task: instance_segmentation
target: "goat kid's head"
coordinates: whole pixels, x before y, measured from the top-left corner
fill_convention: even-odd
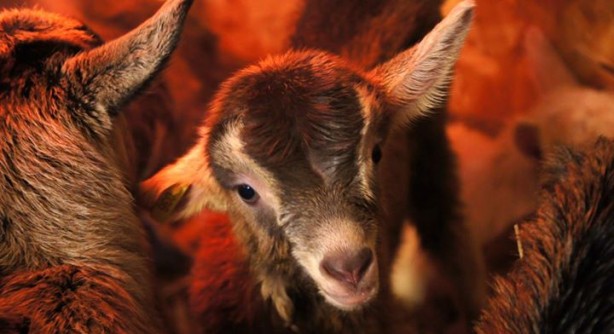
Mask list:
[[[343,310],[351,310],[364,305],[376,295],[379,286],[376,247],[378,235],[378,188],[376,174],[379,159],[395,159],[381,154],[388,133],[425,114],[445,96],[450,77],[472,17],[472,4],[461,4],[419,44],[369,72],[358,70],[337,57],[318,51],[298,51],[265,60],[240,72],[223,85],[202,128],[202,138],[188,154],[144,183],[142,188],[165,209],[172,211],[173,218],[188,217],[206,208],[233,212],[255,234],[258,241],[280,238],[286,241],[294,259],[315,283],[321,293],[329,303]],[[187,190],[180,204],[170,203],[168,194],[178,189]]]

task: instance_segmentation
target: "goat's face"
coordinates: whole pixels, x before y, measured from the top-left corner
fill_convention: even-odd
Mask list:
[[[349,68],[338,58],[319,52],[301,52],[270,59],[242,72],[224,86],[215,105],[219,117],[209,130],[207,151],[214,176],[222,188],[233,193],[229,198],[254,229],[265,230],[272,234],[282,234],[290,244],[294,258],[316,283],[327,300],[340,308],[351,309],[369,300],[377,290],[378,280],[375,247],[377,236],[377,216],[375,171],[379,158],[385,125],[376,115],[376,88],[360,73]]]
[[[223,85],[202,128],[202,140],[184,157],[144,183],[144,188],[156,196],[178,184],[191,186],[183,206],[172,208],[178,217],[191,215],[205,207],[230,211],[237,214],[255,235],[254,242],[280,237],[289,244],[293,259],[311,278],[327,301],[340,309],[349,310],[365,305],[377,292],[379,281],[376,247],[379,225],[385,223],[378,220],[378,189],[376,173],[379,160],[393,157],[383,157],[381,148],[388,134],[432,107],[445,91],[449,76],[470,22],[471,6],[465,5],[456,10],[416,47],[399,55],[387,63],[369,72],[356,69],[340,58],[318,51],[291,52],[283,56],[271,58],[240,72]]]

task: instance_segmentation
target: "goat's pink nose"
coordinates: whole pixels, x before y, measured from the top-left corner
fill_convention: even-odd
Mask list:
[[[342,252],[327,256],[323,259],[320,265],[320,269],[322,273],[344,283],[349,284],[355,287],[358,285],[373,262],[373,252],[368,248],[364,248],[355,253]]]

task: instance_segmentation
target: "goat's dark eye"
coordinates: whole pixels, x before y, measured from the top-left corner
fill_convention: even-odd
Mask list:
[[[239,195],[242,199],[244,201],[247,203],[251,204],[255,203],[258,199],[259,198],[257,192],[250,186],[246,184],[242,184],[237,187],[237,191]]]
[[[372,155],[372,161],[377,164],[381,159],[382,157],[382,153],[381,149],[379,145],[377,145],[373,148]]]

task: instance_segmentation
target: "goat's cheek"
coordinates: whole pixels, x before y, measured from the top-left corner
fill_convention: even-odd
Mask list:
[[[292,254],[294,258],[297,262],[315,282],[319,284],[323,279],[319,269],[319,266],[323,256],[318,252],[311,251],[309,248],[299,246],[294,248]]]
[[[294,259],[309,272],[312,276],[318,272],[319,262],[323,256],[321,246],[318,241],[319,239],[317,235],[314,231],[307,228],[286,229],[286,236],[292,245]]]

